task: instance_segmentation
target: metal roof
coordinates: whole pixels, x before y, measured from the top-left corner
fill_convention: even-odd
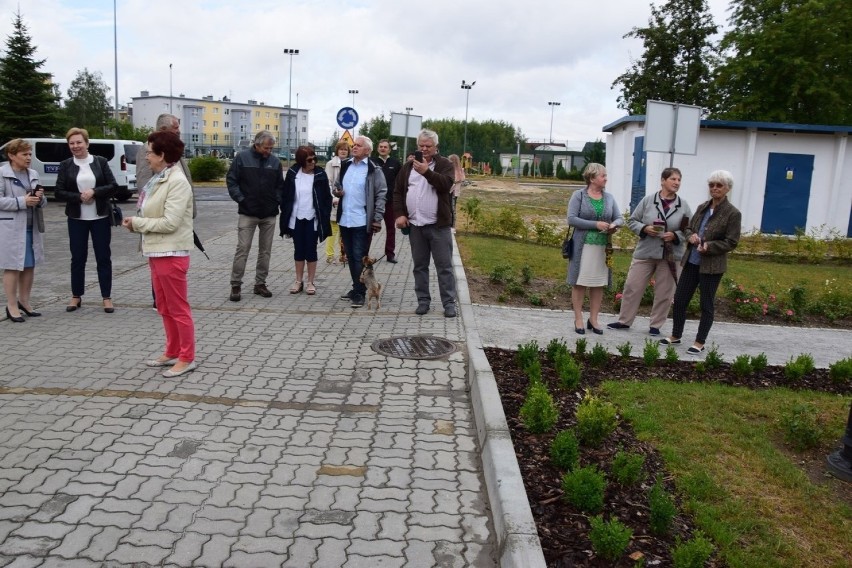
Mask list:
[[[715,129],[726,129],[743,130],[754,129],[760,131],[823,134],[852,133],[852,126],[836,125],[815,125],[750,121],[700,120],[700,128]],[[603,127],[603,132],[612,132],[624,125],[631,123],[645,123],[645,115],[627,115]]]

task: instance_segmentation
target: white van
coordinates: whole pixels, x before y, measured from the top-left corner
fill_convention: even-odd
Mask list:
[[[88,149],[90,154],[106,158],[119,187],[116,198],[123,202],[129,200],[136,192],[136,158],[141,142],[129,140],[90,139]],[[25,138],[33,147],[33,158],[31,166],[38,174],[48,197],[52,197],[60,162],[72,156],[66,140],[57,138]],[[0,160],[7,161],[5,150],[7,143],[0,147]]]

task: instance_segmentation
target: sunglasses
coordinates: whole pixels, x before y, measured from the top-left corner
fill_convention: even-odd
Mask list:
[[[716,182],[713,182],[708,184],[709,188],[724,188],[725,186],[724,184]]]
[[[306,162],[316,162],[317,160],[317,158],[315,157],[308,157],[306,160]]]

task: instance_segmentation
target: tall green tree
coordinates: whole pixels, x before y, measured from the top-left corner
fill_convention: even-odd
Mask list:
[[[17,13],[13,21],[13,30],[6,40],[6,53],[0,59],[0,141],[5,141],[17,137],[36,137],[56,134],[61,128],[60,111],[56,94],[50,74],[40,71],[45,61],[35,59],[36,48],[32,44],[20,13]]]
[[[713,117],[722,119],[821,124],[852,124],[852,8],[847,0],[731,0],[730,28],[721,41],[724,58],[716,73],[716,108]]]
[[[644,51],[642,57],[631,62],[630,68],[613,82],[612,87],[621,86],[617,105],[631,114],[645,114],[647,100],[659,100],[707,107],[710,101],[709,86],[717,59],[717,52],[710,38],[719,31],[712,17],[706,0],[669,0],[660,7],[651,5],[651,16],[646,27],[635,27],[623,37],[642,39]]]
[[[111,133],[103,138],[107,138],[125,140],[134,140],[142,142],[146,142],[148,137],[153,130],[151,127],[134,127],[131,122],[124,120],[116,120],[113,118],[106,119],[106,125],[107,131]],[[90,132],[90,137],[96,137]]]
[[[107,95],[110,89],[104,81],[100,72],[91,72],[86,68],[78,72],[67,91],[67,97],[65,103],[65,111],[71,126],[86,128],[89,132],[90,136],[94,138],[100,138],[104,137],[105,124],[111,107]]]

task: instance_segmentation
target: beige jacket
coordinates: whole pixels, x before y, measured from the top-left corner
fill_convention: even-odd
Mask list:
[[[143,234],[142,245],[143,253],[191,250],[194,246],[193,234],[192,203],[192,187],[179,167],[172,167],[167,169],[163,178],[157,181],[146,196],[144,203],[144,216],[132,217],[133,231]]]

